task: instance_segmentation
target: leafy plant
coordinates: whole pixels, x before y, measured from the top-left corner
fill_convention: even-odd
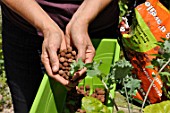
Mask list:
[[[135,96],[137,91],[137,90],[140,86],[140,82],[142,81],[139,80],[134,78],[134,76],[131,72],[131,71],[133,68],[133,67],[130,63],[130,62],[124,59],[117,61],[112,67],[111,73],[109,74],[109,78],[115,78],[115,83],[118,84],[122,84],[123,87],[122,88],[120,91],[122,93],[126,95],[126,101],[127,99],[129,113],[131,112],[131,111],[132,105],[131,107],[130,102],[132,102],[134,94]],[[111,76],[113,77],[110,77]]]
[[[2,36],[0,33],[0,112],[4,110],[4,108],[8,108],[9,106],[9,109],[12,105],[12,102],[11,97],[8,86],[6,82],[7,78],[6,80],[6,76],[4,66],[4,60],[2,48]],[[1,30],[1,19],[0,20],[0,32]],[[0,18],[1,18],[1,14],[0,13]]]
[[[83,97],[82,100],[82,109],[86,110],[87,113],[110,113],[110,111],[106,106],[102,104],[102,102],[97,99],[93,97],[87,96],[88,97]]]
[[[132,68],[133,68],[131,64],[127,61],[125,59],[117,61],[114,65],[111,66],[111,70],[109,74],[107,75],[106,75],[100,71],[98,67],[103,63],[101,62],[98,63],[94,61],[92,63],[84,64],[80,58],[78,61],[79,62],[73,62],[71,66],[71,73],[73,74],[77,71],[83,69],[81,68],[86,68],[87,70],[87,76],[92,76],[90,77],[96,76],[100,79],[105,87],[105,88],[109,94],[109,95],[115,106],[118,112],[118,109],[115,102],[114,103],[114,98],[113,98],[111,93],[109,92],[115,87],[113,86],[115,83],[119,83],[123,84],[124,88],[123,86],[122,93],[123,91],[126,95],[128,103],[128,105],[130,110],[130,104],[129,99],[130,97],[132,101],[132,96],[136,94],[137,88],[139,88],[140,84],[140,80],[135,79],[133,78],[131,73],[130,73]]]
[[[101,62],[99,63],[93,61],[92,63],[86,63],[86,64],[81,60],[83,59],[78,59],[78,62],[74,61],[73,62],[71,65],[71,69],[70,72],[73,77],[73,74],[79,70],[83,69],[84,68],[88,69],[86,71],[87,73],[86,74],[90,76],[100,75],[101,73],[99,69],[98,68],[101,64]]]
[[[144,113],[169,113],[170,111],[170,101],[169,100],[159,103],[147,106],[144,108]]]

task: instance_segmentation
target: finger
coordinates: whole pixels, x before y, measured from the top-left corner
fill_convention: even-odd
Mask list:
[[[76,60],[78,61],[78,59],[82,59],[83,63],[85,60],[86,56],[85,52],[86,54],[86,45],[83,45],[76,47],[78,51],[77,58]]]
[[[61,44],[60,50],[62,50],[66,49],[66,38],[63,37]]]
[[[78,81],[72,82],[70,81],[67,86],[71,88],[73,88],[77,86],[78,85]]]
[[[73,77],[72,78],[73,81],[79,80],[77,79],[80,78],[85,72],[86,74],[86,70],[88,69],[84,68],[83,69],[75,73]]]
[[[65,36],[66,45],[69,46],[71,46],[71,39],[69,35],[67,33]]]
[[[85,63],[91,63],[92,62],[95,55],[95,50],[93,46],[87,46],[86,54],[86,58]]]
[[[53,74],[52,78],[63,85],[66,86],[69,84],[69,81],[65,79],[61,76],[58,74],[54,75]]]
[[[42,48],[41,60],[45,68],[47,73],[48,73],[48,75],[52,76],[52,72],[50,63],[49,59],[48,54],[45,49],[46,48]]]
[[[59,68],[59,62],[57,54],[57,50],[56,50],[52,48],[54,47],[50,48],[48,54],[49,52],[50,65],[51,63],[52,70],[53,72],[57,72]]]
[[[78,78],[77,78],[76,82],[79,83],[86,77],[86,72],[84,73]]]

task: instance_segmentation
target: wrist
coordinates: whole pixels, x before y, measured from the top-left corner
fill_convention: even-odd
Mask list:
[[[58,27],[60,26],[55,25],[51,25],[53,24],[45,26],[41,29],[42,35],[43,33],[44,38],[49,38],[47,37],[51,34],[55,34],[62,35],[62,32],[60,28]]]

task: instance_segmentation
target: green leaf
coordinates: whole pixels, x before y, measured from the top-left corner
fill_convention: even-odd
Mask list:
[[[136,92],[137,90],[140,86],[141,80],[135,79],[131,77],[130,77],[127,82],[127,83],[124,84],[125,87],[129,89],[128,93],[129,91],[129,95],[136,95]]]
[[[164,101],[160,103],[154,104],[149,105],[144,108],[144,113],[170,113],[170,100],[166,101]]]
[[[148,65],[150,66],[146,66],[146,68],[154,69],[154,66],[152,65]]]
[[[81,60],[83,59],[78,59],[78,62],[74,61],[70,64],[71,67],[70,74],[73,76],[76,71],[77,73],[77,71],[82,69],[82,67],[83,69],[85,65],[83,61]]]
[[[167,62],[163,60],[165,59],[161,59],[157,58],[158,59],[153,59],[151,62],[153,66],[161,67]]]
[[[170,41],[166,40],[165,39],[164,45],[164,49],[166,53],[170,53]]]
[[[96,62],[93,62],[93,68],[98,70],[100,65],[102,64],[102,61],[98,62],[100,63]]]
[[[85,64],[86,69],[87,67],[86,73],[87,71],[87,76],[91,76],[91,77],[95,76],[99,76],[97,77],[101,76],[101,71],[99,69],[100,64],[101,66],[101,62],[98,63],[94,61],[91,63]]]
[[[83,67],[84,68],[85,65],[83,61],[81,60],[83,59],[78,59],[77,66],[78,64],[80,71]]]
[[[117,113],[126,113],[124,111],[120,110],[121,111],[117,111]]]
[[[82,109],[86,110],[86,113],[111,113],[111,112],[106,106],[102,104],[102,102],[97,99],[93,97],[87,96],[88,97],[83,97],[82,100]]]
[[[127,62],[124,58],[123,60],[120,60],[115,63],[115,65],[113,65],[113,69],[112,70],[113,72],[112,73],[114,74],[116,81],[118,79],[122,79],[126,77],[133,67],[132,66],[128,60]]]
[[[93,65],[94,62],[90,63],[86,63],[85,66],[87,69],[92,69]]]
[[[169,59],[170,57],[170,53],[164,53],[163,56],[164,58]]]
[[[86,73],[87,71],[87,76],[92,76],[90,77],[96,76],[101,74],[100,70],[87,70]]]
[[[169,76],[170,78],[170,73],[168,72],[160,72],[160,75],[163,76]]]

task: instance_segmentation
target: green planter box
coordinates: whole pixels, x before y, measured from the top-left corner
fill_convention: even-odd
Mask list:
[[[52,79],[46,75],[44,75],[44,77],[40,86],[38,92],[31,108],[30,113],[62,113],[64,106],[67,93],[66,89],[60,84],[56,82]],[[116,39],[93,39],[92,42],[93,43],[95,48],[96,48],[96,55],[94,59],[94,60],[98,62],[101,60],[102,60],[102,66],[101,64],[100,69],[103,73],[107,74],[109,73],[111,64],[118,60],[119,58],[120,48],[118,44]],[[100,80],[96,77],[90,78],[92,77],[86,77],[80,84],[79,82],[79,86],[82,85],[90,85],[92,89],[96,88],[97,87],[104,87]],[[112,109],[112,104],[109,100],[107,103],[107,107],[110,109]],[[111,91],[114,98],[114,91],[115,90]]]

